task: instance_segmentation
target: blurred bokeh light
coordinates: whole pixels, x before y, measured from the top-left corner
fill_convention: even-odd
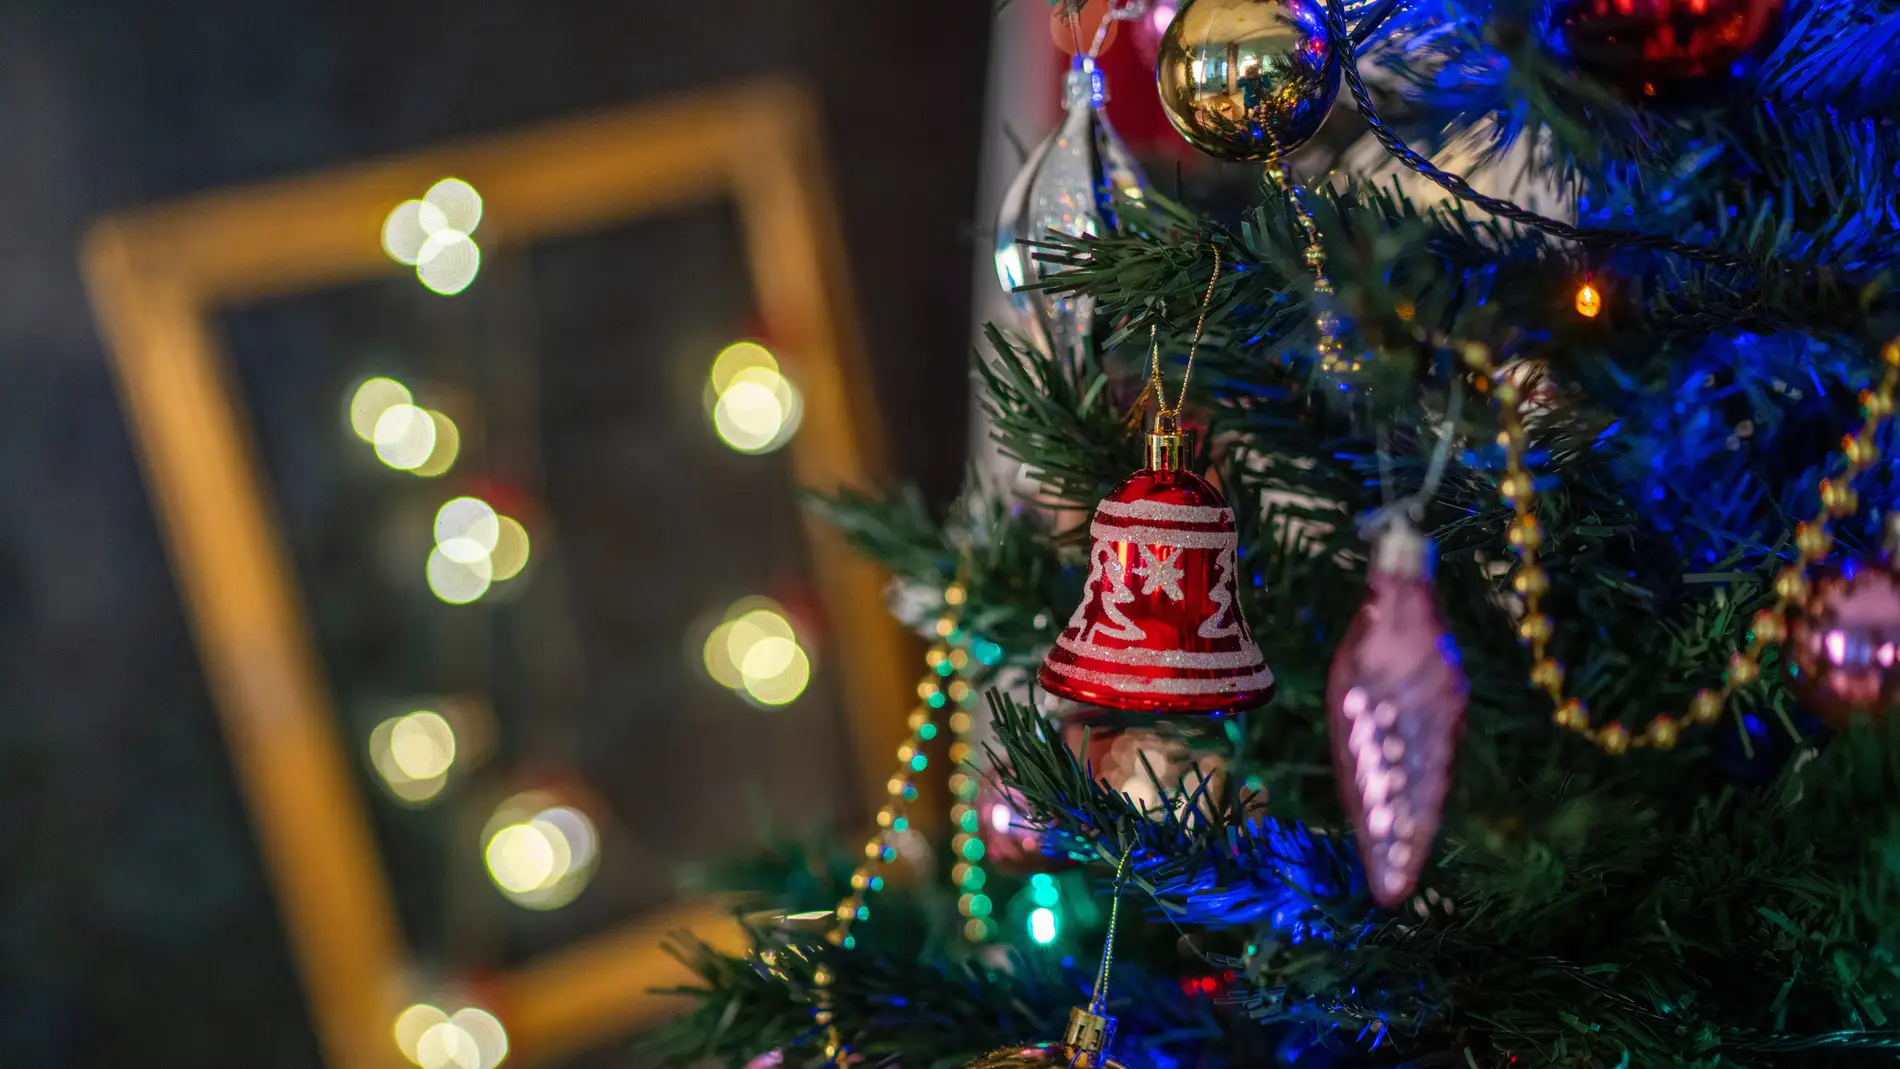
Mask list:
[[[436,446],[436,425],[427,411],[413,404],[404,403],[390,406],[381,413],[374,426],[373,441],[377,455],[386,465],[399,470],[409,471],[419,468],[428,461]]]
[[[494,581],[499,582],[513,578],[527,565],[530,552],[530,542],[525,527],[513,517],[499,516],[498,520],[497,537],[489,556]]]
[[[434,523],[434,534],[437,545],[444,555],[459,563],[470,563],[488,557],[498,542],[500,527],[498,514],[490,505],[478,498],[465,496],[452,499],[439,508]]]
[[[374,444],[376,425],[385,411],[395,406],[409,404],[413,399],[410,391],[401,383],[387,377],[372,377],[362,382],[353,390],[349,404],[349,417],[352,430],[361,440]]]
[[[431,550],[425,568],[426,579],[431,592],[443,602],[456,605],[467,604],[477,600],[487,591],[494,579],[489,558],[485,555],[468,562],[454,560],[439,546]]]
[[[384,720],[372,731],[369,742],[371,764],[392,794],[405,802],[420,803],[431,800],[441,791],[456,760],[458,740],[450,723],[440,714],[431,710],[419,710]]]
[[[406,1009],[397,1017],[394,1027],[395,1040],[399,1050],[409,1061],[424,1069],[496,1069],[506,1058],[510,1048],[506,1031],[494,1015],[475,1007],[465,1007],[450,1014],[431,1004],[415,1004]]]
[[[483,855],[492,881],[511,901],[528,908],[548,911],[567,904],[585,888],[598,862],[599,837],[593,821],[581,810],[544,791],[529,791],[510,797],[499,806],[485,828]]]
[[[460,452],[460,431],[448,415],[414,405],[411,390],[399,381],[385,377],[371,377],[353,388],[348,404],[350,428],[356,436],[374,447],[378,458],[391,467],[425,477],[444,475],[454,464]]]
[[[458,178],[446,178],[433,185],[422,199],[402,202],[386,216],[382,230],[382,247],[396,262],[415,267],[420,281],[432,291],[446,296],[460,292],[473,282],[480,268],[480,250],[471,237],[482,217],[483,201],[473,186]]]
[[[709,675],[716,681],[764,706],[784,706],[799,697],[809,684],[811,669],[809,658],[783,609],[769,599],[751,596],[733,604],[703,645],[703,661]]]
[[[439,508],[434,523],[435,546],[428,559],[426,573],[430,589],[438,598],[451,604],[465,604],[479,599],[494,582],[505,581],[519,574],[529,559],[529,539],[523,524],[511,517],[501,516],[484,500],[467,496],[453,499]]]
[[[802,417],[802,398],[793,384],[780,372],[777,361],[768,350],[754,342],[738,342],[724,348],[715,359],[708,380],[706,399],[710,418],[720,439],[736,451],[747,453],[767,453],[782,447],[795,434]]]
[[[448,473],[460,453],[460,434],[456,424],[447,416],[439,411],[427,410],[435,428],[434,444],[428,457],[411,471],[418,476],[433,477]]]

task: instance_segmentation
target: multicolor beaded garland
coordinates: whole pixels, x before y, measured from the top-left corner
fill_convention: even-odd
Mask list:
[[[970,714],[962,707],[974,697],[971,686],[958,675],[971,659],[958,623],[967,594],[960,579],[944,591],[945,609],[934,625],[937,638],[926,655],[927,668],[918,685],[919,703],[908,719],[909,736],[896,752],[897,766],[887,784],[889,799],[877,812],[875,829],[864,846],[864,857],[851,876],[851,891],[835,908],[836,923],[825,937],[830,944],[848,949],[855,944],[851,926],[869,916],[867,896],[885,886],[880,870],[897,856],[894,838],[910,829],[904,806],[918,798],[913,776],[929,767],[922,746],[937,737],[936,711],[952,707],[951,724],[960,736],[970,729]],[[813,975],[817,993],[814,1021],[826,1030],[827,1064],[841,1065],[849,1053],[834,1022],[828,990],[833,978],[829,968],[821,966]],[[967,936],[978,941],[993,933],[988,920],[971,914],[969,893],[963,896]],[[970,746],[961,740],[950,751],[954,768],[970,757]],[[959,835],[953,844],[961,852],[966,836]],[[974,882],[980,888],[983,879],[979,871]]]
[[[1718,721],[1731,695],[1760,678],[1760,657],[1786,639],[1788,607],[1807,596],[1810,566],[1824,559],[1833,545],[1831,521],[1854,516],[1860,504],[1852,480],[1874,464],[1879,454],[1873,437],[1894,411],[1896,390],[1900,390],[1900,338],[1881,350],[1886,370],[1879,384],[1859,395],[1864,419],[1861,429],[1842,438],[1843,471],[1838,475],[1820,483],[1821,509],[1812,520],[1798,525],[1794,537],[1799,559],[1781,570],[1774,580],[1774,604],[1756,614],[1751,623],[1749,645],[1731,656],[1721,688],[1704,688],[1695,695],[1684,719],[1660,713],[1636,735],[1618,721],[1596,726],[1585,703],[1564,691],[1565,667],[1548,653],[1555,626],[1541,605],[1549,580],[1536,558],[1545,536],[1535,515],[1535,481],[1525,465],[1528,437],[1519,408],[1522,399],[1516,385],[1502,378],[1489,347],[1469,342],[1459,348],[1467,366],[1490,378],[1489,389],[1500,417],[1499,445],[1505,450],[1506,472],[1499,494],[1515,513],[1507,535],[1521,562],[1512,584],[1523,600],[1524,612],[1517,626],[1520,640],[1530,646],[1533,659],[1529,680],[1556,704],[1553,722],[1616,756],[1634,747],[1667,750],[1678,743],[1682,722],[1703,726]]]
[[[955,860],[949,874],[958,894],[958,909],[964,918],[963,933],[971,942],[984,942],[996,935],[997,925],[991,917],[991,901],[985,891],[988,876],[980,862],[984,857],[984,844],[980,834],[981,817],[976,804],[981,773],[970,763],[976,755],[971,740],[976,723],[966,704],[973,692],[962,676],[975,658],[964,648],[951,648],[934,663],[939,673],[948,677],[947,692],[954,709],[948,719],[953,738],[948,755],[950,763],[949,786],[953,801],[950,815],[953,832],[951,847]],[[967,594],[960,583],[953,583],[945,592],[946,603],[961,606]]]

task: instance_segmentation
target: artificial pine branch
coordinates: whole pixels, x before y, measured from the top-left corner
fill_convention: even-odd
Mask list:
[[[1094,502],[1140,463],[1125,417],[1144,384],[1151,326],[1171,383],[1177,380],[1217,246],[1224,262],[1187,410],[1239,525],[1240,600],[1279,683],[1275,702],[1249,716],[1223,788],[1153,783],[1176,803],[1157,812],[1099,782],[1018,694],[993,697],[998,766],[1049,840],[1105,877],[1125,851],[1150,922],[1126,948],[1125,1058],[1253,1065],[1305,1055],[1330,1065],[1755,1069],[1890,1065],[1900,1033],[1900,720],[1829,737],[1795,703],[1772,656],[1715,728],[1688,733],[1680,749],[1610,758],[1549,726],[1550,700],[1526,683],[1488,382],[1465,371],[1443,339],[1482,340],[1510,359],[1529,422],[1558,657],[1596,717],[1639,727],[1715,682],[1783,565],[1875,369],[1874,349],[1900,326],[1894,269],[1900,253],[1900,140],[1888,43],[1900,25],[1888,0],[1793,0],[1786,34],[1754,89],[1676,109],[1630,100],[1568,65],[1533,0],[1448,0],[1407,5],[1366,60],[1395,74],[1407,131],[1491,137],[1493,149],[1530,141],[1529,171],[1575,196],[1579,222],[1724,248],[1745,263],[1720,269],[1634,250],[1577,250],[1466,210],[1344,177],[1309,191],[1341,315],[1365,370],[1343,380],[1313,367],[1315,294],[1301,233],[1284,194],[1266,185],[1245,213],[1215,217],[1157,195],[1121,209],[1119,232],[1046,241],[1044,289],[1089,295],[1099,314],[1098,346],[1057,360],[991,330],[979,380],[1001,447],[1042,484],[1042,514],[993,487],[976,488],[950,517],[933,517],[915,497],[839,495],[820,504],[860,546],[927,591],[964,578],[964,624],[1026,665],[1077,599],[1079,530]],[[1426,458],[1442,434],[1457,448],[1420,518],[1439,543],[1438,591],[1470,684],[1468,727],[1435,858],[1417,899],[1388,914],[1366,901],[1333,781],[1324,721],[1325,672],[1361,595],[1366,554],[1357,518],[1421,487]],[[1029,962],[994,971],[902,926],[836,957],[841,1017],[859,1051],[911,1065],[951,1064],[1010,1032],[1053,1028],[1076,984]],[[806,976],[692,950],[700,1009],[670,1053],[737,1061],[771,1045],[803,1059],[814,1051]],[[1222,1010],[1182,1002],[1166,981],[1178,946],[1236,975]],[[1862,513],[1838,525],[1842,553],[1870,553],[1900,470],[1883,464],[1861,478]],[[1589,319],[1571,306],[1586,273],[1604,290],[1603,314]]]
[[[643,1035],[640,1045],[669,1067],[715,1062],[736,1069],[763,1052],[780,1051],[786,1065],[823,1065],[824,1030],[815,1023],[816,969],[826,968],[833,977],[826,997],[849,1051],[871,1063],[951,1069],[992,1050],[1058,1038],[1069,1009],[1088,1002],[1093,961],[1068,965],[1042,957],[980,958],[971,954],[945,958],[885,925],[875,939],[868,932],[858,949],[844,950],[820,942],[792,950],[777,947],[768,966],[759,951],[775,945],[770,932],[750,930],[751,951],[734,957],[683,935],[667,949],[696,976],[696,982],[663,992],[691,999],[691,1011]],[[1204,1001],[1192,1000],[1170,980],[1149,978],[1133,963],[1118,966],[1110,1009],[1132,1030],[1132,1049],[1171,1059],[1217,1048],[1241,1059],[1249,1055],[1251,1039]],[[876,897],[876,914],[901,913],[900,933],[921,924],[916,902],[895,887]]]

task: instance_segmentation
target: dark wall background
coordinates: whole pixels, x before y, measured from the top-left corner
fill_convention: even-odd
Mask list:
[[[258,856],[229,769],[76,271],[75,242],[90,217],[121,208],[774,70],[803,74],[821,90],[860,306],[896,467],[941,500],[955,488],[965,434],[969,250],[989,4],[865,0],[473,0],[383,3],[306,0],[8,0],[0,5],[0,1066],[316,1067],[318,1058]]]

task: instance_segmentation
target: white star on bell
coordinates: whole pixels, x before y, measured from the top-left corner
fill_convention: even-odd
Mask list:
[[[1142,595],[1147,596],[1152,595],[1158,590],[1164,593],[1173,601],[1180,602],[1185,598],[1180,583],[1185,574],[1177,563],[1180,551],[1164,557],[1156,554],[1153,547],[1141,545],[1139,549],[1142,560],[1140,566],[1128,570],[1130,574],[1142,576]]]

